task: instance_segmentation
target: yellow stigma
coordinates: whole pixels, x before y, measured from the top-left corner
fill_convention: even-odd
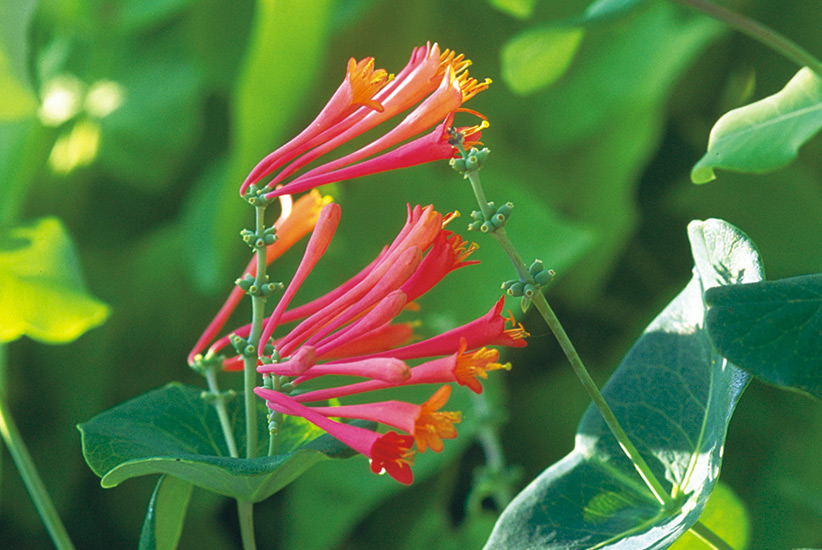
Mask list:
[[[347,70],[347,78],[351,86],[352,92],[352,104],[362,105],[373,109],[379,112],[384,110],[383,105],[377,101],[373,100],[373,96],[393,79],[394,75],[388,73],[383,69],[374,70],[374,58],[368,57],[358,62],[353,58],[349,59]]]

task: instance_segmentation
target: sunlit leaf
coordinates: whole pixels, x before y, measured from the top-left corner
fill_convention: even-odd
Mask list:
[[[113,487],[132,477],[159,473],[171,475],[213,492],[249,502],[259,502],[284,487],[317,462],[331,458],[346,458],[357,453],[315,427],[292,417],[281,429],[278,455],[267,457],[268,434],[263,400],[259,400],[260,420],[259,425],[260,459],[231,458],[216,412],[201,396],[202,390],[176,383],[172,383],[126,402],[104,412],[78,427],[82,434],[83,454],[91,469],[99,476],[103,487]],[[242,398],[238,396],[227,404],[238,447],[244,449],[244,414]]]
[[[781,168],[795,159],[801,146],[815,135],[822,127],[822,79],[808,68],[802,68],[782,90],[773,95],[751,104],[728,112],[717,121],[710,134],[707,152],[692,169],[691,178],[694,183],[705,183],[715,179],[714,169],[720,169],[753,173],[763,173]]]
[[[502,76],[507,85],[518,94],[529,94],[549,85],[558,79],[566,72],[574,58],[585,33],[580,27],[551,26],[526,31],[512,39],[504,45],[501,52]]]
[[[725,484],[719,481],[714,488],[699,519],[701,523],[724,541],[732,548],[739,550],[746,548],[749,534],[749,520],[747,512],[743,503],[735,493]],[[695,535],[690,532],[686,532],[670,546],[668,550],[709,550],[708,546]]]
[[[489,4],[500,11],[516,18],[525,19],[529,18],[533,13],[537,0],[488,0]]]
[[[71,341],[104,322],[108,315],[108,307],[86,293],[77,258],[68,234],[57,219],[46,218],[29,225],[0,229],[0,342],[12,341],[24,335],[46,343],[62,343]]]
[[[37,102],[27,71],[29,41],[28,36],[29,23],[37,5],[36,0],[17,0],[0,3],[0,99],[0,120],[21,118],[33,114],[37,106]]]
[[[741,231],[718,219],[690,223],[689,234],[695,265],[694,276],[687,286],[646,329],[603,389],[603,394],[627,433],[663,485],[675,497],[677,505],[672,509],[662,509],[648,490],[593,406],[589,407],[579,424],[574,450],[535,479],[504,511],[487,545],[486,549],[565,548],[665,548],[687,530],[699,517],[718,478],[727,426],[737,401],[749,377],[715,352],[702,328],[705,307],[701,297],[705,288],[741,281],[760,281],[763,272],[755,248]]]
[[[704,298],[710,307],[705,321],[708,334],[720,353],[758,378],[783,387],[797,389],[822,399],[822,273],[786,279],[710,289]]]
[[[192,484],[172,476],[162,475],[158,480],[154,491],[149,502],[139,541],[139,550],[172,550],[176,549],[181,535],[183,524],[193,488]]]

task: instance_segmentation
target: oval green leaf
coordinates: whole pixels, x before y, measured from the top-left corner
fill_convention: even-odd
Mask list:
[[[706,319],[707,332],[719,352],[758,378],[785,388],[799,390],[822,400],[822,273],[780,280],[709,289],[705,296],[709,309]]]
[[[485,548],[494,549],[642,548],[647,549],[665,548],[697,521],[717,481],[728,423],[737,401],[748,380],[748,375],[714,352],[702,326],[705,307],[702,298],[704,288],[736,282],[761,280],[762,271],[756,250],[744,234],[721,219],[690,223],[689,234],[696,267],[691,281],[645,330],[602,391],[627,433],[663,485],[675,497],[678,507],[664,511],[648,490],[593,406],[587,410],[578,427],[575,448],[562,460],[548,468],[517,496],[502,514]]]
[[[504,45],[501,50],[502,77],[511,90],[520,95],[530,94],[549,85],[557,80],[566,72],[574,58],[584,35],[583,29],[575,26],[550,26],[528,30],[516,36]]]
[[[308,423],[290,417],[281,430],[279,454],[265,457],[268,441],[267,425],[261,421],[259,434],[261,459],[230,458],[216,411],[201,398],[202,389],[176,383],[172,383],[114,407],[78,427],[82,435],[83,454],[89,466],[99,476],[103,487],[113,487],[132,477],[153,474],[168,474],[215,493],[250,502],[262,501],[288,484],[317,462],[331,458],[346,458],[356,454],[353,450]],[[238,396],[226,404],[238,447],[244,448],[242,398]],[[259,399],[260,415],[267,413],[263,401]]]
[[[31,224],[0,230],[0,343],[12,341],[24,335],[45,343],[63,343],[71,341],[104,322],[108,315],[108,307],[86,293],[77,257],[70,239],[60,221],[54,218],[45,218]]]
[[[193,488],[192,484],[172,476],[162,475],[158,480],[148,505],[139,540],[139,550],[172,550],[176,549],[181,535],[183,523]]]
[[[717,121],[710,134],[707,152],[692,169],[691,178],[694,183],[705,183],[715,179],[714,169],[753,173],[765,173],[785,166],[794,160],[800,147],[822,129],[822,79],[808,68],[802,68],[779,93],[746,106],[728,112]]]

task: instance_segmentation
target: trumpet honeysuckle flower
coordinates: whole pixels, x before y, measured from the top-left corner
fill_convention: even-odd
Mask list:
[[[371,468],[374,473],[387,473],[401,483],[412,484],[413,474],[410,467],[413,462],[414,451],[412,449],[414,437],[410,435],[404,436],[392,431],[383,434],[363,428],[346,424],[332,420],[308,407],[279,392],[259,387],[254,390],[257,395],[265,399],[269,408],[280,413],[304,418],[371,460]]]
[[[320,113],[302,133],[267,156],[255,166],[241,186],[242,195],[252,183],[270,190],[265,196],[269,199],[283,194],[296,193],[328,183],[453,157],[456,151],[449,141],[455,112],[466,111],[480,117],[483,121],[477,126],[458,129],[467,140],[475,141],[487,123],[479,113],[461,108],[465,102],[488,87],[490,80],[478,81],[468,75],[469,60],[448,50],[441,52],[438,44],[428,45],[414,49],[407,65],[393,78],[383,70],[374,70],[374,58],[349,61],[344,81]],[[333,150],[409,109],[403,120],[378,138],[354,152],[310,169],[298,175],[297,172]],[[263,186],[257,183],[273,174],[272,179]],[[432,127],[433,131],[421,137],[415,137]]]
[[[446,385],[439,388],[427,401],[420,405],[395,400],[364,404],[332,406],[312,406],[311,409],[327,417],[333,417],[369,420],[402,430],[413,435],[418,452],[422,453],[429,448],[435,452],[441,452],[444,447],[442,439],[453,439],[457,437],[457,430],[453,425],[461,421],[461,412],[438,411],[446,404],[451,393],[451,387]]]

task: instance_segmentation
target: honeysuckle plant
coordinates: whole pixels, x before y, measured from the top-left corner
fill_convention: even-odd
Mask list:
[[[374,58],[350,59],[340,85],[307,128],[254,165],[239,186],[240,197],[254,210],[253,224],[240,235],[252,254],[223,304],[193,344],[186,363],[203,381],[197,386],[173,382],[111,408],[79,426],[85,460],[107,489],[134,477],[159,474],[139,539],[139,548],[177,548],[194,486],[235,500],[242,548],[256,548],[254,506],[291,484],[318,463],[335,459],[357,477],[361,471],[394,492],[425,477],[414,463],[418,455],[431,451],[436,469],[456,440],[475,438],[487,464],[474,481],[467,509],[475,515],[488,499],[499,513],[485,549],[745,548],[744,512],[719,480],[730,418],[752,376],[815,398],[822,398],[821,277],[818,273],[768,283],[757,248],[743,231],[720,219],[694,220],[686,227],[693,260],[692,278],[649,324],[600,390],[545,296],[556,274],[552,257],[525,261],[506,229],[517,222],[517,206],[497,187],[490,202],[479,178],[479,169],[494,170],[492,152],[479,141],[489,121],[463,104],[489,88],[490,80],[469,76],[469,59],[430,43],[413,49],[408,63],[395,75],[376,67]],[[702,0],[675,0],[748,34],[804,66],[781,91],[722,116],[708,137],[707,153],[693,165],[692,181],[707,184],[722,170],[761,173],[786,165],[822,127],[822,63],[789,40],[737,14]],[[572,450],[517,492],[518,479],[507,466],[498,426],[504,414],[488,405],[487,380],[513,369],[505,348],[524,348],[531,332],[545,335],[545,323],[592,403],[579,422]],[[49,344],[69,342],[106,319],[107,306],[86,294],[65,229],[54,218],[9,227],[0,227],[0,346],[24,335]],[[478,204],[467,221],[429,205],[380,203],[381,210],[397,213],[393,226],[368,228],[388,243],[352,276],[336,277],[327,256],[347,205],[321,193],[319,187],[432,162],[447,163],[469,184]],[[430,292],[445,280],[470,275],[483,257],[460,230],[499,244],[513,270],[498,275],[499,298],[484,304],[485,314],[438,331],[421,326],[419,312],[438,308]],[[547,30],[560,58],[544,80],[517,83],[521,90],[547,85],[568,70],[589,26],[606,24],[651,2],[598,0],[582,16]],[[72,547],[0,392],[0,430],[57,548]],[[531,35],[505,49],[503,64],[534,53]],[[320,273],[335,281],[318,296],[305,283]],[[279,261],[288,251],[302,256],[292,274]],[[250,319],[237,315],[243,300],[250,301]],[[454,403],[459,393],[472,397],[470,408]],[[276,519],[287,530],[289,515]]]

